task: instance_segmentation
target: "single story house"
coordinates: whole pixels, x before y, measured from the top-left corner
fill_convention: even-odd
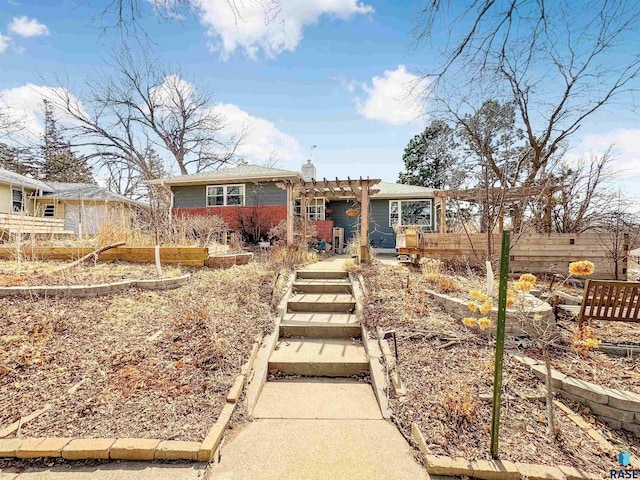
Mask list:
[[[146,204],[129,199],[93,184],[44,182],[0,168],[0,230],[7,232],[40,233],[65,233],[79,235],[90,235],[97,234],[105,220],[116,216],[129,218],[139,209],[147,208]]]
[[[157,180],[153,182],[171,191],[173,215],[217,215],[223,218],[235,229],[247,224],[247,218],[259,218],[263,225],[261,231],[266,236],[267,229],[287,219],[287,193],[282,186],[282,182],[313,182],[315,178],[315,168],[309,161],[299,172],[254,165],[242,165],[211,171]],[[394,225],[422,225],[424,230],[439,232],[441,203],[436,201],[439,191],[423,187],[386,182],[376,182],[375,191],[370,197],[369,226],[369,241],[376,249],[395,249]],[[345,244],[359,228],[359,220],[353,211],[359,207],[352,196],[346,195],[331,198],[315,197],[306,200],[306,219],[316,224],[318,237],[332,243],[335,228],[342,229]],[[301,198],[296,198],[296,215],[301,215]]]

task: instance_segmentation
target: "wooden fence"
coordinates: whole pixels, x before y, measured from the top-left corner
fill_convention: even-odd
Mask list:
[[[12,233],[25,233],[40,234],[65,233],[64,228],[64,220],[54,218],[38,217],[16,214],[0,214],[0,230]]]
[[[209,253],[207,248],[191,247],[160,247],[160,261],[164,264],[179,264],[189,266],[204,266],[208,264]],[[21,253],[24,257],[36,260],[74,260],[92,252],[94,248],[54,247],[31,247],[27,245],[22,248]],[[155,263],[155,251],[154,247],[117,247],[99,254],[98,261],[103,262],[117,260],[135,263]],[[4,247],[0,249],[0,258],[9,259],[15,259],[18,253],[17,248]]]
[[[512,233],[512,243],[510,253],[510,271],[519,273],[528,272],[537,274],[546,273],[556,273],[567,275],[570,261],[589,260],[595,264],[595,272],[592,278],[601,279],[615,279],[614,244],[612,236],[607,234],[553,234],[517,235]],[[422,256],[446,260],[464,261],[472,265],[483,266],[487,255],[487,234],[455,234],[423,234],[418,238],[411,238],[404,235],[398,235],[397,246],[398,253],[416,253]],[[626,235],[620,243],[618,254],[618,279],[625,279],[627,274],[628,238]],[[499,251],[501,239],[499,235],[492,236],[494,253]]]

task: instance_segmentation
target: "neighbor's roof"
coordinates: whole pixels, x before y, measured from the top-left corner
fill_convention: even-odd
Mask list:
[[[253,165],[239,165],[212,171],[202,172],[189,175],[185,175],[163,179],[155,180],[151,182],[156,184],[175,185],[183,184],[185,185],[204,184],[214,182],[230,183],[236,181],[278,180],[294,177],[300,177],[300,173],[276,168]]]
[[[380,182],[376,187],[380,191],[372,198],[387,198],[391,199],[398,198],[428,198],[435,197],[441,190],[412,185],[388,182]]]
[[[79,183],[48,182],[53,191],[42,196],[41,198],[52,198],[64,200],[96,200],[114,202],[123,202],[143,207],[148,205],[113,192],[94,184]]]
[[[9,184],[14,186],[18,186],[35,190],[39,190],[50,191],[52,190],[50,186],[38,180],[4,169],[0,168],[0,183]]]

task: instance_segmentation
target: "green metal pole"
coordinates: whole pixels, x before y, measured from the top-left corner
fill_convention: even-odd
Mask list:
[[[504,344],[506,308],[507,287],[509,264],[510,230],[503,230],[501,251],[498,306],[498,315],[496,329],[496,345],[495,356],[493,400],[491,434],[491,455],[494,459],[498,458],[499,434],[501,399]]]

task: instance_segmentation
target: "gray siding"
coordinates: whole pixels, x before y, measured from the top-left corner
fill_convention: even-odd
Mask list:
[[[370,202],[370,209],[369,236],[371,244],[377,248],[395,248],[396,237],[392,227],[389,226],[389,199],[372,199]],[[349,201],[333,201],[328,203],[327,207],[331,209],[332,213],[327,216],[334,221],[334,226],[344,228],[345,232],[345,242],[348,242],[351,237],[359,230],[359,216],[353,217],[346,216],[346,210],[353,208],[353,203]]]
[[[286,191],[278,188],[274,182],[263,182],[261,183],[245,183],[245,190],[246,198],[244,204],[248,206],[253,205],[257,202],[264,205],[286,205]],[[199,208],[206,207],[206,185],[196,185],[192,186],[173,186],[172,190],[174,193],[174,208]]]

